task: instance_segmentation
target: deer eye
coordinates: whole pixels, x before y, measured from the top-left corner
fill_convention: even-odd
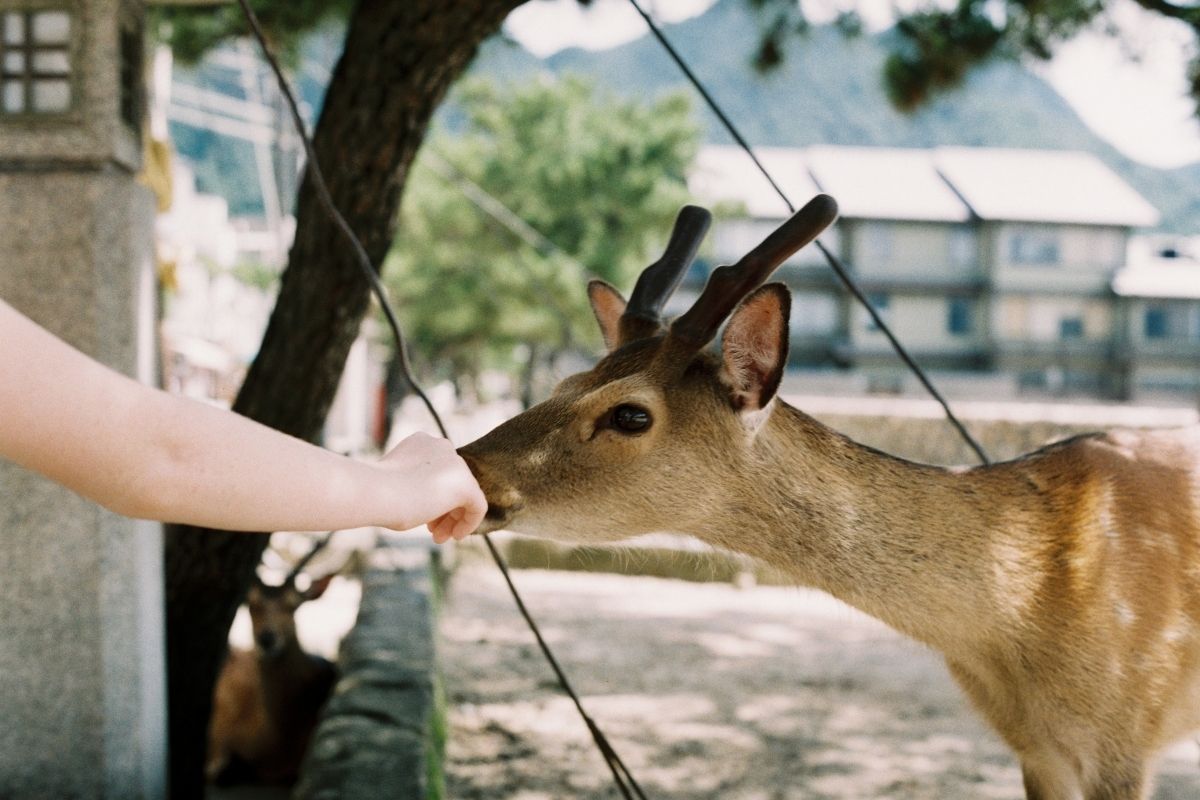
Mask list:
[[[609,422],[610,427],[626,433],[641,433],[650,427],[652,421],[650,413],[646,410],[637,406],[625,404],[615,407],[611,412]]]

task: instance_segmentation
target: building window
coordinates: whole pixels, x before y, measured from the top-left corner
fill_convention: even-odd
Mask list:
[[[1169,335],[1169,316],[1166,308],[1158,306],[1150,306],[1145,311],[1143,328],[1145,339],[1166,339]]]
[[[971,301],[967,298],[956,297],[948,299],[947,310],[947,330],[950,334],[962,336],[972,333],[973,327],[973,307]]]
[[[1061,318],[1059,322],[1059,336],[1060,340],[1074,340],[1083,338],[1084,334],[1084,325],[1082,317],[1076,316],[1067,317]]]
[[[72,17],[66,10],[40,10],[36,11],[8,11],[0,15],[0,114],[56,114],[69,111],[72,103],[71,62]]]
[[[871,306],[875,309],[886,324],[887,322],[887,314],[890,304],[890,296],[886,293],[869,293],[867,298]],[[866,330],[871,331],[876,331],[881,330],[868,313],[866,324]]]
[[[1060,259],[1059,239],[1055,231],[1051,229],[1028,227],[1013,230],[1009,240],[1010,261],[1014,264],[1025,265],[1049,265],[1058,263]]]

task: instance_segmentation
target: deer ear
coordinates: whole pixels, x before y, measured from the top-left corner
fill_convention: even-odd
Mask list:
[[[777,391],[786,365],[788,349],[788,321],[790,310],[790,295],[783,283],[772,283],[762,287],[745,299],[733,313],[722,337],[722,379],[730,389],[732,405],[739,411],[750,412],[765,408]]]
[[[588,285],[588,293],[593,312],[599,325],[607,350],[611,352],[620,343],[620,320],[626,308],[626,301],[616,289],[602,280],[591,280]]]
[[[321,578],[312,580],[308,588],[302,595],[302,600],[305,602],[318,599],[323,595],[329,586],[334,576],[332,573]]]

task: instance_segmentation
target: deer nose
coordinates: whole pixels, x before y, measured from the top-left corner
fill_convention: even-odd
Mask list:
[[[493,522],[504,522],[524,506],[524,500],[520,492],[506,481],[500,478],[493,469],[480,461],[477,457],[465,452],[463,448],[458,451],[476,479],[488,502],[486,519]]]

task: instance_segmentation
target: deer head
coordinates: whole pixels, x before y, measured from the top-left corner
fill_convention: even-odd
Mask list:
[[[256,575],[247,595],[246,602],[250,613],[255,649],[261,660],[269,661],[281,658],[293,648],[298,647],[295,619],[296,610],[304,603],[322,596],[333,578],[332,574],[311,581],[307,589],[302,591],[296,585],[297,574],[294,570],[281,586],[267,585]]]
[[[488,515],[478,532],[504,528],[555,539],[575,541],[610,541],[656,531],[693,532],[710,509],[736,501],[739,467],[754,456],[753,444],[769,417],[787,358],[790,296],[782,283],[762,285],[776,268],[825,229],[836,218],[836,202],[819,194],[736,264],[715,270],[694,306],[668,326],[661,318],[661,309],[689,266],[709,223],[709,213],[693,206],[682,209],[664,257],[643,271],[627,303],[615,288],[596,280],[587,289],[608,353],[592,370],[566,378],[548,399],[459,450],[474,472],[489,501]],[[727,318],[720,357],[705,350]]]

